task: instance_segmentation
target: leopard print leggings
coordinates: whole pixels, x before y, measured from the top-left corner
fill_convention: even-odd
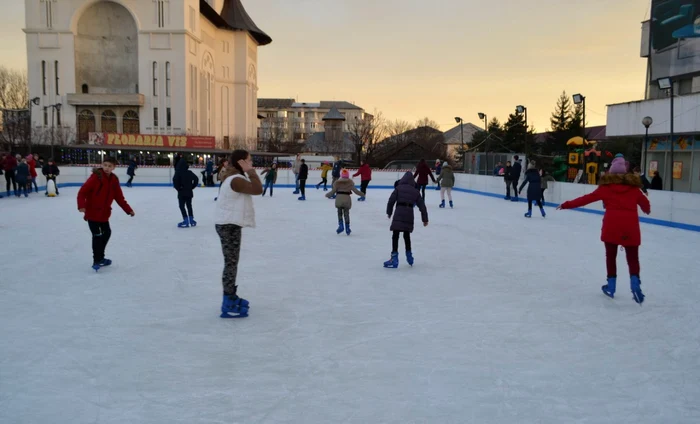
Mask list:
[[[220,238],[221,242],[224,259],[224,267],[222,281],[224,295],[236,296],[237,292],[236,280],[240,253],[242,233],[242,227],[231,224],[225,225],[216,225],[216,230]]]

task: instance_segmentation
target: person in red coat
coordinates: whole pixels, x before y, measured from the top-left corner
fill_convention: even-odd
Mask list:
[[[422,199],[425,201],[425,190],[428,184],[428,177],[435,183],[436,181],[430,168],[426,163],[425,159],[421,159],[417,166],[414,174],[414,178],[418,177],[417,178],[417,184],[420,186]]]
[[[135,213],[125,199],[119,183],[119,178],[112,173],[116,166],[116,159],[106,158],[103,163],[101,168],[94,169],[92,174],[79,190],[77,198],[78,210],[85,214],[84,218],[88,223],[92,236],[93,262],[93,269],[98,270],[102,267],[111,265],[112,261],[105,258],[105,250],[111,234],[109,219],[111,215],[111,205],[114,200],[129,215],[133,217]]]
[[[359,175],[361,178],[361,184],[360,191],[366,194],[358,199],[358,201],[365,201],[365,197],[367,192],[367,188],[371,180],[372,176],[372,171],[369,164],[365,161],[361,161],[361,165],[357,172],[353,176],[353,178]]]
[[[36,181],[37,176],[36,165],[37,165],[36,160],[35,160],[33,155],[31,155],[31,154],[26,157],[27,163],[29,167],[30,172],[31,184],[29,184],[28,182],[29,191],[31,192],[31,185],[32,183],[33,185],[36,193],[38,193],[38,187]]]
[[[609,172],[600,179],[599,186],[594,192],[561,204],[557,209],[571,209],[581,207],[597,201],[602,201],[605,209],[602,225],[601,239],[604,243],[606,248],[607,284],[602,286],[602,290],[607,296],[614,298],[617,276],[616,262],[618,246],[624,246],[631,279],[631,289],[635,301],[641,305],[644,300],[644,295],[641,290],[640,269],[638,252],[641,241],[638,207],[646,214],[650,214],[650,202],[641,190],[643,186],[639,176],[627,172],[624,158],[618,157],[613,160]]]

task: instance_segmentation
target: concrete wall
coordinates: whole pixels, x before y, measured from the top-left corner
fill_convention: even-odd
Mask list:
[[[700,194],[659,191],[651,191],[649,196],[652,207],[652,214],[648,217],[640,213],[642,222],[679,228],[700,232]],[[456,190],[490,197],[503,198],[505,191],[505,185],[502,177],[465,174],[456,174]],[[557,182],[551,183],[545,194],[547,206],[552,207],[566,201],[589,193],[595,190],[595,186]],[[146,184],[171,185],[173,170],[172,166],[163,168],[138,168],[134,182],[135,186]],[[92,171],[92,167],[67,167],[63,166],[59,180],[59,187],[67,185],[80,185],[87,179]],[[406,171],[380,171],[374,170],[370,189],[392,189],[395,183]],[[294,183],[293,173],[288,169],[280,169],[276,185],[291,187]],[[311,186],[320,182],[320,170],[311,170],[307,186]],[[604,212],[600,202],[579,210],[586,212],[600,214]],[[127,180],[126,167],[120,167],[115,171],[123,184]],[[388,192],[369,192],[368,198],[376,196],[384,202],[388,197]],[[203,168],[191,168],[198,176]],[[359,177],[354,180],[359,186]]]
[[[630,136],[643,136],[646,132],[641,120],[649,115],[654,121],[649,130],[649,135],[668,135],[670,131],[670,98],[632,102],[622,104],[608,105],[606,133],[607,137]],[[700,133],[700,93],[678,96],[674,98],[674,134],[691,133]]]

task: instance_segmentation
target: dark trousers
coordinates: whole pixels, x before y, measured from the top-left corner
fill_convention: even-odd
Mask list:
[[[342,223],[344,218],[345,224],[347,226],[349,226],[350,222],[350,214],[349,209],[345,208],[337,208],[337,214],[339,223]]]
[[[371,180],[363,180],[365,181],[361,181],[361,184],[360,191],[366,195],[366,191],[369,184]]]
[[[237,296],[237,285],[236,280],[242,240],[242,227],[231,224],[221,225],[217,224],[215,227],[220,238],[224,260],[224,268],[222,277],[223,295]]]
[[[534,199],[528,198],[528,210],[532,210],[532,205],[534,201],[540,209],[541,207],[542,209],[543,205],[540,199]]]
[[[616,263],[617,257],[618,245],[610,243],[605,243],[607,273],[608,277],[617,277],[617,268]],[[627,246],[624,247],[630,275],[639,276],[640,271],[639,254],[638,256],[639,246]]]
[[[518,180],[515,180],[511,181],[511,182],[514,192],[514,197],[518,197],[518,187],[517,189]]]
[[[6,187],[6,192],[7,190],[9,196],[10,190],[11,186],[12,187],[14,192],[18,191],[17,190],[17,184],[15,178],[15,173],[14,169],[9,171],[5,171]]]
[[[546,190],[545,188],[541,188],[541,191],[540,200],[542,203],[543,204],[545,203],[544,194],[545,190]]]
[[[111,230],[109,222],[102,222],[88,221],[88,223],[92,236],[93,263],[97,263],[105,259],[105,250],[111,235]]]
[[[425,192],[427,185],[428,184],[420,184],[420,188],[421,196],[423,200],[424,202],[425,200]]]
[[[264,187],[263,196],[265,195],[268,188],[269,188],[271,198],[273,195],[273,185],[274,185],[272,180],[265,180]]]
[[[302,197],[305,197],[305,193],[306,179],[299,179],[299,187]]]
[[[392,242],[392,252],[398,252],[399,237],[401,232],[402,231],[393,231]],[[410,232],[403,232],[403,236],[405,245],[405,248],[407,252],[411,251],[411,243]]]
[[[126,184],[129,187],[131,187],[133,179],[134,179],[134,175],[129,175],[129,178]]]
[[[46,177],[47,181],[46,195],[47,193],[48,195],[48,181],[53,181],[55,185],[56,189],[56,193],[58,196],[59,192],[55,175],[54,177]]]
[[[29,185],[29,189],[30,193],[32,191],[31,188],[33,184],[33,186],[35,191],[38,193],[38,186],[36,182],[36,177],[31,177],[31,184]]]
[[[187,219],[189,217],[193,217],[192,198],[190,197],[178,197],[179,207],[180,210],[183,217],[183,219]]]
[[[315,187],[320,188],[321,185],[323,185],[325,191],[327,188],[327,183],[328,181],[326,177],[322,177],[322,181]]]

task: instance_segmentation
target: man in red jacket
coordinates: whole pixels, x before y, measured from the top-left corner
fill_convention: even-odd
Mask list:
[[[370,166],[366,161],[361,161],[361,165],[357,172],[353,176],[353,178],[359,175],[361,178],[361,186],[360,191],[366,195],[359,198],[358,197],[358,201],[365,201],[366,197],[367,189],[372,177],[372,171]]]
[[[105,258],[105,249],[111,235],[111,229],[109,223],[112,202],[114,201],[129,215],[133,217],[135,213],[125,199],[117,176],[113,174],[117,161],[111,158],[105,158],[101,168],[94,169],[92,174],[79,190],[77,201],[79,211],[85,214],[84,218],[88,223],[92,236],[93,262],[93,270],[98,271],[101,267],[111,265],[112,261]]]

